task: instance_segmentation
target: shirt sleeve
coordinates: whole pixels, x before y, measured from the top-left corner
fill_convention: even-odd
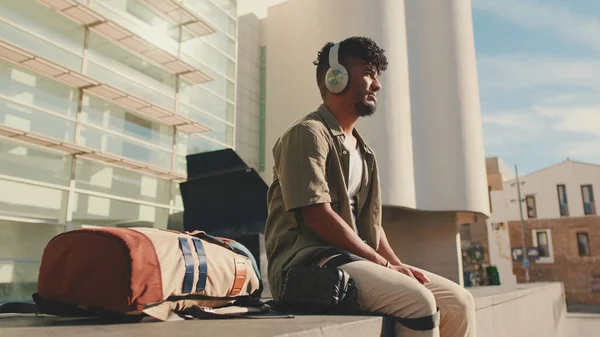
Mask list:
[[[329,187],[326,176],[326,168],[329,149],[327,141],[308,125],[298,124],[286,133],[281,139],[279,150],[275,155],[280,187],[286,210],[289,211],[315,204],[331,202]]]

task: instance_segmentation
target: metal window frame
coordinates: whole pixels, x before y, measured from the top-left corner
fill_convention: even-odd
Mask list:
[[[180,75],[197,84],[202,83],[209,82],[213,80],[210,76],[196,69],[190,65],[182,61],[177,55],[173,55],[130,31],[124,27],[100,14],[87,5],[73,0],[35,0],[40,4],[69,19],[82,25],[115,43],[132,53],[162,68],[168,72],[175,75]],[[156,0],[159,1],[172,1],[170,0]]]

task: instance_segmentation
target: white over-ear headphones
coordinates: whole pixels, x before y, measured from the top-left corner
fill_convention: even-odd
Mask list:
[[[329,54],[329,63],[330,67],[327,72],[325,78],[325,83],[328,90],[333,93],[340,93],[345,90],[348,83],[349,78],[348,73],[345,67],[339,63],[338,55],[339,53],[339,43],[335,43],[331,48]]]

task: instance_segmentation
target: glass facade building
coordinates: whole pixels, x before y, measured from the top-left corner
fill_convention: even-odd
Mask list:
[[[170,216],[184,210],[178,184],[187,178],[185,155],[235,146],[235,130],[237,51],[236,0],[0,0],[0,301],[30,299],[35,287],[39,265],[44,247],[53,236],[66,230],[91,226],[146,226],[168,229]]]

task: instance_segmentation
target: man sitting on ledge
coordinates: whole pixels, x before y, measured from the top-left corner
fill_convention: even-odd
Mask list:
[[[359,118],[372,115],[376,111],[377,95],[382,88],[378,78],[388,65],[384,51],[369,38],[351,37],[338,44],[327,43],[318,54],[316,76],[323,103],[318,109],[291,125],[276,143],[273,149],[274,161],[273,180],[268,193],[268,216],[265,233],[270,285],[275,300],[281,300],[282,284],[285,271],[294,266],[304,266],[318,263],[332,247],[357,256],[362,259],[339,266],[355,281],[361,310],[397,317],[396,330],[397,336],[418,336],[475,337],[475,320],[474,299],[468,291],[451,281],[434,274],[402,263],[390,247],[381,224],[380,184],[375,156],[354,127]],[[430,319],[433,323],[430,327],[422,329],[410,324],[411,320],[422,322]]]

